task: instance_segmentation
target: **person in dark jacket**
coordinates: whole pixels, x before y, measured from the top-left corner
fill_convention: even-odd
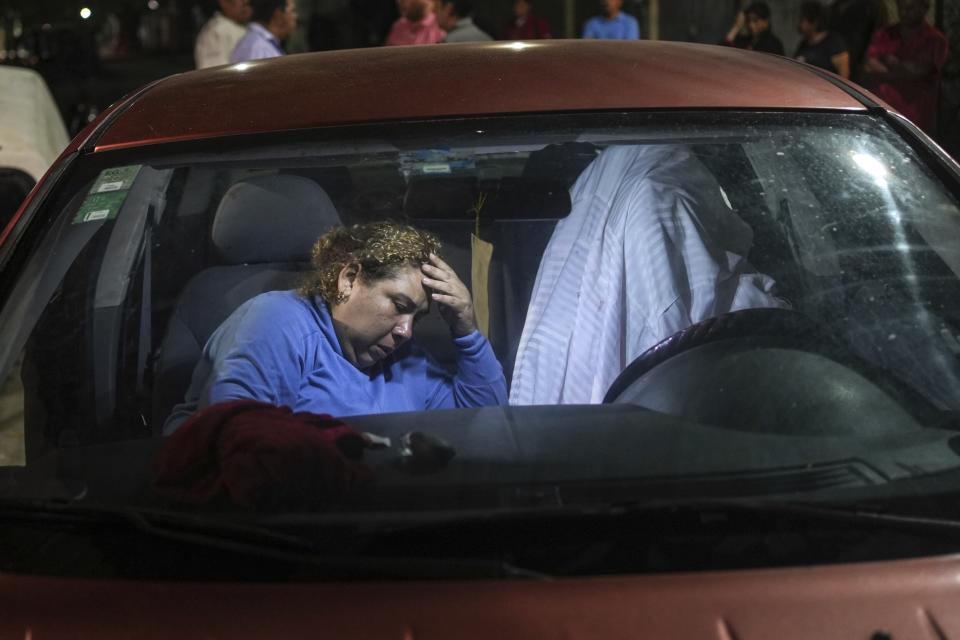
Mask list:
[[[771,31],[771,12],[769,6],[766,2],[754,2],[746,7],[738,16],[723,42],[723,44],[740,48],[780,55],[784,55],[784,50],[781,40]]]
[[[550,25],[543,19],[533,14],[532,0],[515,0],[513,5],[514,19],[505,26],[504,33],[505,38],[509,40],[520,40],[549,39],[553,37]]]
[[[850,79],[850,55],[846,43],[838,34],[827,30],[827,10],[818,0],[809,0],[801,3],[798,30],[802,37],[794,54],[794,58],[837,74],[845,78]]]
[[[885,0],[833,0],[830,5],[828,30],[842,37],[847,46],[850,56],[850,79],[855,82],[861,82],[866,51],[872,36],[876,29],[890,22]]]

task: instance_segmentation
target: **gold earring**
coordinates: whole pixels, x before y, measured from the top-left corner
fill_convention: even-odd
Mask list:
[[[339,291],[335,301],[336,304],[341,304],[347,301],[350,295],[342,291]]]

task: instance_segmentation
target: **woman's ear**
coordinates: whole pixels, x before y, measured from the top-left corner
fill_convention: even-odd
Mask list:
[[[347,263],[341,270],[338,276],[338,298],[346,299],[353,291],[357,283],[362,268],[359,263]]]

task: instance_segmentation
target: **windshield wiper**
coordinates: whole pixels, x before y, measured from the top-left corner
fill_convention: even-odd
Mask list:
[[[861,506],[846,508],[804,503],[777,503],[754,500],[693,500],[572,506],[464,513],[426,514],[416,523],[414,513],[377,523],[372,520],[357,533],[358,545],[370,549],[428,549],[438,556],[453,556],[466,550],[479,556],[501,558],[552,576],[610,575],[799,566],[882,560],[954,553],[960,549],[960,521],[877,511]],[[324,517],[315,518],[313,526],[322,528],[331,521]],[[298,514],[299,526],[308,526],[309,514]]]
[[[847,507],[839,506],[830,506],[808,502],[776,502],[760,500],[712,500],[626,506],[622,505],[610,505],[611,513],[621,509],[627,512],[673,509],[703,512],[718,511],[729,513],[737,512],[810,518],[861,525],[900,529],[917,533],[926,533],[960,535],[960,520],[925,517],[877,510],[858,506]]]
[[[236,523],[204,516],[165,510],[121,506],[95,505],[56,500],[18,500],[2,499],[0,503],[0,523],[27,522],[34,524],[55,524],[91,525],[124,524],[145,533],[169,536],[180,533],[229,539],[253,544],[263,544],[291,550],[308,550],[311,545],[307,540],[261,527]]]
[[[778,513],[790,516],[820,518],[835,522],[845,522],[851,524],[900,530],[906,532],[960,537],[960,520],[922,516],[886,511],[879,511],[871,508],[856,506],[851,507],[829,506],[806,502],[766,503],[756,501],[732,502],[729,508],[740,508],[757,512]]]
[[[447,527],[463,527],[493,525],[509,527],[512,523],[521,526],[536,522],[600,519],[626,519],[655,515],[666,517],[673,515],[697,514],[707,517],[714,515],[746,515],[789,516],[804,519],[819,519],[831,522],[901,530],[907,532],[956,536],[960,541],[960,520],[927,517],[884,511],[858,506],[849,507],[825,505],[807,502],[775,502],[767,500],[739,499],[692,499],[686,500],[602,503],[598,504],[451,512],[440,514],[422,514],[390,522],[381,521],[360,529],[361,535],[380,536],[395,534],[407,534]],[[323,521],[331,522],[326,516]]]
[[[379,557],[348,555],[333,555],[324,551],[318,542],[299,536],[290,535],[257,525],[240,524],[211,517],[158,509],[89,505],[52,501],[22,501],[0,500],[0,524],[17,523],[48,528],[64,526],[74,527],[115,528],[118,524],[144,535],[175,543],[208,548],[233,554],[269,560],[295,567],[300,577],[316,579],[440,579],[507,578],[543,579],[549,576],[499,561],[469,558]],[[341,538],[345,532],[341,531],[333,538]]]

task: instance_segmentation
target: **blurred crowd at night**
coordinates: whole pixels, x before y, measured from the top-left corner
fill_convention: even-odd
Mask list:
[[[286,29],[262,30],[279,55],[336,49],[486,39],[621,37],[686,41],[756,48],[812,61],[806,45],[813,41],[826,50],[824,68],[872,88],[862,75],[868,61],[865,56],[871,37],[886,26],[896,24],[903,2],[916,4],[926,11],[925,23],[942,34],[951,43],[959,30],[952,26],[960,13],[960,3],[949,0],[847,0],[750,2],[743,0],[482,0],[468,3],[457,0],[288,0]],[[34,68],[45,78],[72,134],[112,101],[154,79],[204,66],[241,60],[226,49],[204,63],[204,48],[217,19],[236,31],[233,42],[254,25],[269,26],[248,16],[267,0],[15,0],[0,7],[0,63]],[[934,134],[952,148],[960,96],[958,66],[945,44],[937,70],[939,123]],[[748,9],[765,6],[766,29],[757,37]],[[822,19],[809,17],[811,4],[822,7]],[[416,29],[430,21],[434,36]],[[830,39],[819,45],[827,31],[845,46]]]

